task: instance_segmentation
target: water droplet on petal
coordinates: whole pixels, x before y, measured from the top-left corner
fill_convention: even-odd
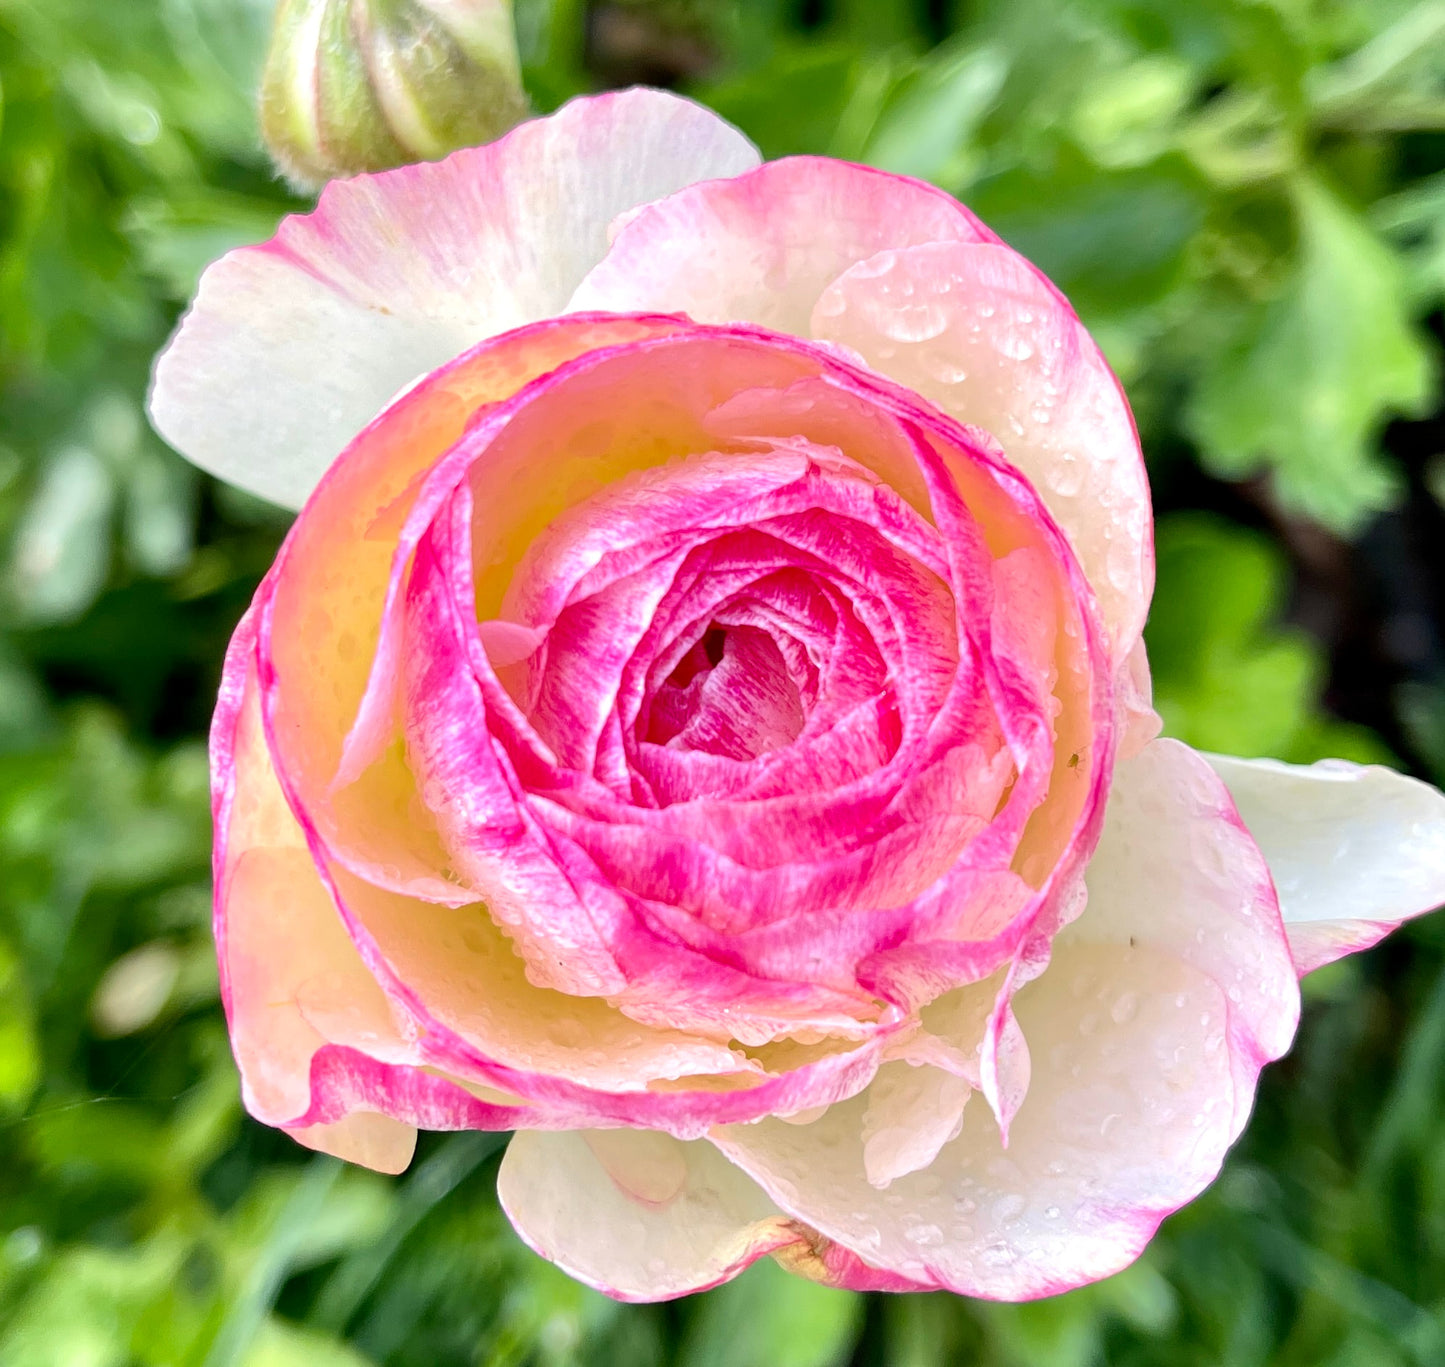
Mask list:
[[[1115,1023],[1122,1025],[1129,1023],[1137,1014],[1139,1006],[1139,995],[1134,992],[1125,992],[1115,1001],[1110,1013]]]
[[[905,1232],[905,1236],[908,1241],[915,1244],[927,1246],[941,1244],[944,1240],[944,1234],[941,1228],[934,1224],[918,1224],[909,1227]]]
[[[1060,497],[1072,497],[1078,494],[1082,487],[1085,473],[1082,465],[1073,453],[1066,452],[1059,455],[1057,463],[1050,467],[1046,476],[1047,485]]]

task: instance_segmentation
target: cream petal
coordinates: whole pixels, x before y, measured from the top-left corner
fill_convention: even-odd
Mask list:
[[[304,1146],[383,1173],[399,1174],[408,1167],[414,1154],[417,1136],[417,1127],[376,1112],[355,1111],[335,1122],[285,1129],[289,1135]]]
[[[936,1067],[899,1062],[885,1065],[868,1089],[868,1102],[863,1121],[864,1166],[869,1184],[884,1189],[896,1178],[929,1166],[945,1143],[956,1137],[961,1130],[964,1109],[973,1088],[962,1078]]]
[[[306,1115],[312,1100],[310,1069],[314,1055],[329,1043],[352,1047],[392,1062],[409,1052],[385,997],[353,946],[311,861],[301,829],[290,812],[270,764],[262,728],[254,665],[247,660],[254,627],[250,618],[238,630],[217,725],[218,776],[216,933],[223,995],[247,1109],[261,1120],[278,1125]]]
[[[306,1114],[311,1102],[310,1066],[313,1055],[327,1043],[347,1045],[388,1061],[404,1057],[407,1048],[397,1031],[385,997],[351,943],[305,851],[252,848],[239,853],[226,876],[224,955],[228,981],[231,1039],[240,1069],[247,1110],[269,1124],[278,1124]]]
[[[1403,922],[1445,903],[1445,795],[1425,783],[1384,768],[1331,759],[1302,767],[1268,759],[1244,759],[1214,755],[1207,758],[1228,787],[1245,823],[1264,854],[1275,882],[1292,953],[1301,975],[1350,953],[1368,948]]]
[[[387,892],[340,870],[332,870],[349,910],[364,926],[396,975],[436,1021],[500,1064],[605,1090],[636,1091],[654,1080],[729,1074],[751,1081],[761,1080],[761,1071],[739,1052],[698,1036],[640,1025],[598,998],[572,995],[536,987],[526,978],[524,962],[481,904],[451,907]]]
[[[741,133],[698,105],[661,91],[633,90],[575,100],[551,117],[527,122],[489,146],[462,150],[444,160],[331,183],[312,214],[287,219],[271,242],[230,252],[205,273],[193,305],[157,366],[149,408],[156,427],[178,450],[203,469],[284,506],[298,507],[351,438],[403,388],[485,337],[561,312],[577,284],[607,250],[607,227],[618,214],[705,178],[734,176],[758,164],[757,152]]]
[[[731,1278],[764,1253],[801,1241],[802,1235],[745,1174],[731,1164],[706,1140],[683,1142],[654,1131],[617,1130],[552,1132],[524,1131],[513,1136],[496,1179],[499,1200],[518,1233],[534,1250],[579,1280],[623,1301],[657,1301],[699,1291]]]

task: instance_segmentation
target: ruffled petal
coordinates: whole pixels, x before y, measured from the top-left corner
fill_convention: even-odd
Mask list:
[[[216,772],[215,927],[224,1002],[248,1111],[270,1124],[286,1124],[306,1115],[311,1105],[310,1067],[316,1053],[330,1042],[358,1046],[387,1058],[404,1057],[408,1051],[385,997],[352,945],[309,858],[302,830],[291,815],[269,761],[262,728],[253,654],[255,625],[253,613],[244,620],[233,641],[213,732],[213,760]]]
[[[1030,487],[989,446],[901,391],[806,343],[753,329],[700,329],[679,320],[574,315],[495,339],[444,367],[372,424],[316,490],[257,602],[255,656],[269,764],[303,832],[287,848],[310,866],[390,1014],[401,1051],[323,1030],[311,1055],[309,1108],[294,1066],[296,1110],[276,1120],[294,1129],[333,1124],[357,1109],[435,1125],[523,1123],[534,1126],[649,1126],[688,1140],[722,1125],[831,1104],[864,1089],[906,1019],[865,990],[870,1017],[825,1047],[773,1050],[732,987],[748,975],[786,998],[824,986],[797,946],[828,941],[842,962],[863,964],[882,986],[893,950],[915,931],[966,953],[921,994],[902,984],[909,1004],[994,971],[1029,936],[1061,863],[1077,864],[1093,847],[1111,760],[1113,709],[1092,602],[1072,554]],[[1029,761],[978,849],[979,867],[942,879],[914,904],[764,927],[746,943],[698,923],[684,940],[674,909],[625,898],[563,826],[566,785],[554,785],[539,753],[507,748],[507,699],[475,638],[444,672],[451,685],[486,689],[484,722],[447,724],[434,737],[444,751],[474,746],[455,778],[485,801],[469,837],[512,859],[526,831],[563,892],[588,894],[570,925],[602,934],[598,948],[628,967],[614,1001],[645,1029],[609,1020],[639,1044],[620,1071],[588,1067],[577,1048],[546,1037],[554,1013],[567,1031],[576,1012],[528,1012],[539,978],[524,981],[511,960],[467,940],[485,915],[510,924],[506,881],[469,879],[442,816],[457,814],[415,728],[402,729],[402,713],[419,699],[439,707],[439,686],[399,689],[411,666],[435,655],[419,629],[496,617],[514,564],[563,507],[629,471],[690,452],[752,452],[801,435],[820,451],[856,441],[880,477],[912,468],[913,493],[936,519],[957,603],[1000,604],[999,620],[957,618],[1014,751]],[[403,610],[460,526],[481,554],[455,557],[449,591],[419,614]],[[940,557],[908,528],[913,514],[869,498],[870,517],[901,545],[917,541],[922,566]],[[995,889],[981,923],[971,891],[1008,872],[1017,849],[1024,901]],[[607,409],[621,372],[651,404]],[[903,792],[897,817],[931,819],[928,794]],[[409,955],[407,933],[425,917],[437,954]],[[498,771],[489,796],[476,782],[486,750]],[[668,365],[665,397],[644,383],[654,362]],[[726,1047],[728,1037],[767,1047],[750,1054]],[[450,971],[469,958],[478,984]],[[564,389],[581,401],[547,406]],[[805,1020],[789,1003],[783,1024]]]
[[[278,760],[296,786],[301,806],[333,831],[345,827],[347,852],[443,899],[470,900],[436,873],[443,859],[410,814],[412,780],[394,754],[382,759],[394,731],[392,711],[398,643],[381,632],[396,560],[406,560],[416,542],[397,549],[425,475],[453,445],[479,410],[508,398],[538,375],[589,351],[677,329],[675,320],[573,317],[538,324],[480,344],[426,378],[358,435],[321,482],[277,558],[273,599],[261,626],[274,644],[261,646],[271,665],[273,707],[283,720]],[[361,780],[338,792],[334,785],[350,733]]]
[[[1073,865],[1092,849],[1113,754],[1109,675],[1087,586],[1067,545],[1028,484],[988,445],[906,393],[806,343],[753,329],[694,328],[595,352],[553,370],[479,419],[426,482],[442,493],[420,495],[408,526],[425,513],[429,530],[402,538],[392,584],[408,583],[405,714],[409,755],[454,867],[506,925],[540,984],[607,995],[654,1025],[668,1018],[690,1030],[723,1026],[751,1044],[772,1014],[814,1029],[795,1003],[795,985],[854,993],[849,966],[868,959],[866,995],[893,996],[883,976],[905,940],[947,936],[955,950],[968,935],[969,884],[981,868],[1006,869],[1017,849],[1019,871],[1047,899],[1062,859]],[[990,799],[976,859],[956,882],[932,867],[918,907],[893,900],[841,918],[803,900],[794,910],[811,924],[784,926],[771,918],[774,903],[785,910],[815,850],[762,877],[789,894],[765,903],[764,925],[718,931],[676,903],[677,888],[623,884],[620,868],[722,876],[664,844],[668,812],[603,806],[589,775],[564,766],[497,679],[470,624],[497,616],[515,565],[546,527],[610,482],[675,458],[725,451],[722,427],[740,458],[781,439],[859,450],[878,476],[909,464],[947,555],[959,635],[971,637],[967,688],[983,688],[1020,768],[1001,816]],[[970,694],[964,688],[919,736],[930,763],[973,733]],[[888,820],[927,816],[928,794],[894,786],[879,793],[901,795]],[[904,510],[871,496],[868,518],[901,530]],[[982,620],[995,595],[1039,623]],[[753,974],[776,1005],[739,997],[735,970]],[[994,970],[971,957],[929,994]],[[753,875],[741,868],[725,872],[742,887]],[[1012,953],[1016,941],[989,946],[989,955]],[[832,1027],[838,1004],[818,1000]],[[748,396],[747,428],[733,396]],[[313,650],[326,628],[303,637]],[[583,673],[575,689],[597,686]],[[292,668],[281,679],[310,678]]]
[[[1445,795],[1425,783],[1381,767],[1329,760],[1302,767],[1268,759],[1244,759],[1211,755],[1209,761],[1229,788],[1245,824],[1264,853],[1276,885],[1291,950],[1301,975],[1350,953],[1369,948],[1404,921],[1445,904]]]
[[[288,218],[270,243],[232,251],[205,272],[194,304],[157,366],[149,408],[157,429],[186,457],[213,474],[288,507],[300,507],[332,460],[398,391],[484,338],[561,312],[581,279],[607,250],[607,227],[617,215],[699,180],[735,175],[757,165],[758,154],[743,135],[699,105],[660,91],[632,90],[573,101],[552,117],[524,123],[495,144],[459,151],[444,160],[331,183],[312,214]]]
[[[518,959],[480,907],[431,904],[372,887],[327,860],[313,832],[294,817],[271,760],[260,707],[255,652],[259,610],[252,610],[233,637],[212,734],[215,847],[215,928],[223,998],[248,1111],[310,1146],[392,1172],[405,1166],[417,1126],[438,1130],[651,1123],[695,1137],[715,1121],[821,1105],[859,1090],[873,1074],[883,1039],[853,1050],[805,1059],[776,1077],[722,1044],[645,1027],[600,1002],[545,992],[526,982]]]
[[[1018,993],[1012,1003],[1033,1058],[1032,1080],[1005,1147],[986,1107],[965,1110],[962,1131],[925,1170],[902,1175],[881,1190],[867,1181],[867,1094],[835,1106],[808,1126],[769,1121],[715,1131],[715,1143],[759,1182],[779,1207],[857,1256],[860,1285],[881,1273],[964,1294],[1015,1301],[1059,1292],[1120,1270],[1139,1254],[1164,1216],[1193,1198],[1213,1178],[1248,1112],[1259,1067],[1287,1047],[1298,1009],[1297,992],[1268,875],[1223,789],[1200,759],[1178,744],[1160,741],[1120,768],[1099,850],[1089,869],[1090,908],[1056,941],[1049,970]]]
[[[704,1140],[681,1142],[661,1134],[628,1129],[561,1133],[522,1132],[512,1139],[498,1173],[498,1198],[518,1233],[532,1248],[582,1282],[622,1301],[659,1301],[702,1290],[728,1280],[764,1254],[804,1240],[802,1235],[755,1183]]]

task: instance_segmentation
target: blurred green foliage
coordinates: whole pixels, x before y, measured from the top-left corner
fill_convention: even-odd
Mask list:
[[[311,1155],[242,1117],[218,1004],[208,928],[208,814],[203,736],[225,640],[287,525],[275,510],[199,478],[151,435],[141,412],[149,364],[206,262],[231,245],[263,238],[293,202],[259,153],[251,97],[270,16],[268,0],[0,0],[0,1095],[0,1362],[6,1367],[834,1366],[1382,1366],[1445,1363],[1445,925],[1427,920],[1374,953],[1314,975],[1300,1047],[1268,1074],[1248,1137],[1208,1196],[1170,1221],[1141,1264],[1096,1288],[1018,1308],[941,1297],[859,1298],[788,1278],[769,1263],[683,1306],[622,1308],[578,1287],[520,1247],[494,1203],[495,1136],[429,1137],[410,1173],[392,1181]],[[1338,548],[1402,495],[1402,470],[1381,448],[1388,419],[1439,411],[1438,361],[1425,324],[1445,301],[1445,3],[1440,0],[895,0],[516,0],[528,87],[541,109],[605,82],[669,79],[739,122],[769,155],[822,151],[929,178],[963,197],[1067,289],[1127,383],[1168,514],[1159,525],[1159,591],[1149,633],[1160,707],[1172,732],[1204,747],[1298,758],[1389,755],[1378,736],[1330,717],[1321,700],[1330,665],[1318,641],[1289,619],[1304,532]],[[1445,767],[1445,689],[1423,677],[1400,692],[1392,742]]]

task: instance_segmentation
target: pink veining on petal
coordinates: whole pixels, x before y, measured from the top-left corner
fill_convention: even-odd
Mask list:
[[[497,848],[497,834],[509,828],[519,833],[525,828],[533,830],[533,842],[542,836],[535,822],[541,819],[551,833],[537,849],[528,878],[539,875],[553,880],[552,891],[542,896],[519,896],[506,890],[504,868],[504,884],[498,884],[495,875],[486,873],[486,865],[472,864],[469,877],[488,883],[488,898],[504,916],[525,917],[533,913],[528,908],[560,906],[576,897],[567,891],[567,886],[589,887],[600,900],[593,903],[585,913],[567,913],[565,932],[561,922],[549,929],[536,929],[539,956],[543,945],[552,946],[559,934],[576,934],[579,930],[593,937],[593,967],[585,969],[586,974],[604,973],[591,990],[617,990],[602,987],[606,974],[617,971],[615,952],[632,925],[640,925],[645,933],[657,912],[619,896],[614,874],[600,880],[592,870],[591,858],[579,848],[573,858],[573,873],[563,875],[556,861],[562,848],[554,842],[563,837],[571,844],[585,834],[583,828],[570,826],[556,827],[556,820],[566,814],[552,806],[530,804],[531,817],[519,806],[514,816],[506,814],[533,780],[526,777],[529,766],[540,765],[549,773],[560,763],[549,745],[539,738],[526,742],[530,724],[515,714],[515,700],[505,696],[497,683],[487,683],[491,673],[489,662],[465,624],[475,610],[485,612],[479,603],[474,610],[470,602],[461,602],[450,616],[449,632],[459,633],[451,653],[459,661],[468,652],[472,657],[472,673],[478,684],[467,683],[468,673],[458,664],[445,664],[437,654],[443,640],[435,635],[437,626],[449,619],[442,607],[446,596],[430,590],[429,606],[412,610],[413,630],[426,634],[430,644],[408,653],[415,669],[423,672],[408,686],[414,713],[425,726],[439,725],[437,745],[428,744],[425,752],[433,757],[423,762],[423,768],[434,763],[452,766],[445,781],[433,790],[440,796],[435,808],[439,820],[454,823],[458,821],[487,841],[486,861],[502,858],[513,863],[519,851],[528,846],[518,846],[511,835]],[[939,437],[905,436],[905,447],[923,458],[923,479],[925,487],[934,489],[934,516],[945,516],[945,542],[948,558],[961,567],[962,562],[955,559],[974,534],[966,531],[967,515],[957,495],[943,493],[961,467],[944,465],[925,441],[967,440],[958,429],[937,426],[941,419],[917,408],[899,392],[881,388],[877,382],[849,373],[830,357],[815,358],[803,344],[743,330],[698,330],[695,334],[679,333],[676,347],[669,345],[666,338],[596,353],[554,371],[518,397],[519,410],[516,417],[507,416],[506,406],[487,416],[483,423],[472,431],[445,464],[448,469],[463,462],[469,450],[474,452],[470,486],[476,491],[479,472],[487,472],[494,461],[503,472],[509,469],[507,455],[492,455],[492,448],[510,445],[534,458],[547,449],[558,451],[560,460],[581,462],[579,471],[587,468],[586,461],[607,468],[612,458],[608,453],[613,444],[627,448],[626,405],[622,405],[624,415],[620,425],[601,432],[604,445],[589,453],[581,416],[589,412],[588,386],[613,394],[626,393],[629,372],[666,361],[671,385],[670,396],[672,402],[685,403],[691,396],[683,376],[693,377],[701,387],[700,395],[690,401],[706,410],[709,394],[721,386],[735,392],[743,380],[729,375],[729,367],[740,360],[744,363],[743,373],[763,357],[773,361],[778,351],[796,363],[807,361],[823,367],[834,394],[856,394],[852,402],[866,402],[873,413],[907,414],[910,421],[921,421],[938,429]],[[460,511],[452,517],[452,525],[462,530],[450,532],[417,562],[415,584],[424,584],[429,574],[434,581],[456,587],[466,583],[464,564],[469,554],[456,543],[456,535],[469,535],[474,539],[483,533],[473,524],[476,515]],[[1068,767],[1059,762],[1060,772],[1052,782],[1066,788],[1074,780],[1098,783],[1100,774],[1107,772],[1108,758],[1109,713],[1097,701],[1086,715],[1085,725],[1094,727],[1096,757],[1091,753],[1089,762],[1082,765],[1076,757]],[[525,749],[511,752],[500,769],[495,769],[503,754],[491,747],[492,758],[474,745],[471,758],[457,765],[461,752],[454,749],[463,733],[481,738],[493,733],[494,723],[485,720],[484,708],[494,707],[496,719],[502,723],[502,735],[510,728],[520,727]],[[1010,676],[1013,681],[990,684],[995,707],[1007,707],[1012,718],[1020,706],[1038,706],[1037,701],[1024,702],[1033,697],[1026,667]],[[1047,789],[1046,775],[1035,767],[1027,784],[1014,783],[1015,796],[1009,806],[1024,815]],[[1014,479],[1013,483],[989,483],[997,515],[1016,509],[1018,500],[1032,498],[1026,486]],[[456,705],[471,710],[472,721],[462,724],[459,713],[456,719],[443,721],[437,708],[441,699],[458,688],[467,689],[480,686],[482,691],[468,703],[458,694]],[[462,816],[470,800],[462,795],[490,768],[498,775],[483,808],[473,808],[474,816]],[[977,617],[965,614],[959,618],[960,628],[973,633],[975,658],[985,668],[982,677],[991,677],[986,633],[981,636]],[[872,919],[878,923],[880,933],[895,936],[896,930],[884,930],[884,926],[918,923],[918,910],[910,907],[903,910],[883,909]],[[995,458],[969,447],[980,471],[971,476],[975,482],[995,480]],[[455,843],[462,838],[462,827],[453,825],[450,839],[459,858],[473,859],[481,852],[468,835],[463,846]],[[543,786],[550,795],[562,793],[561,783],[574,786],[582,780],[577,777],[562,779],[563,772],[575,773],[572,767],[564,764]],[[1050,551],[1061,560],[1060,571],[1066,576],[1075,572],[1066,548],[1055,532]],[[669,420],[683,438],[702,439],[701,429],[688,428],[688,419],[681,415]],[[987,574],[980,560],[967,572],[973,576],[966,591],[975,599],[980,591],[980,574]],[[619,818],[633,819],[619,809],[610,813],[609,824],[597,828],[600,836],[623,829],[613,824]],[[1041,719],[1019,734],[1018,744],[1036,744],[1023,738],[1027,734],[1043,736],[1046,723]],[[702,371],[686,359],[685,347],[709,357],[708,367]],[[839,930],[853,940],[868,921],[851,918],[849,924]],[[659,999],[656,987],[650,984],[636,994],[643,1000],[655,1004]],[[667,922],[667,938],[674,943],[682,927],[674,920]],[[547,973],[568,962],[560,959],[547,950]],[[593,802],[608,802],[608,787],[604,784],[594,790]],[[565,405],[560,397],[567,387],[582,387]],[[648,416],[652,423],[666,425],[655,404]],[[518,519],[525,524],[542,520],[537,514],[523,512]],[[528,934],[520,922],[510,922],[526,946]],[[564,727],[569,744],[578,732],[574,721]],[[1098,804],[1087,801],[1087,782],[1080,793],[1086,800],[1080,811],[1086,812]],[[675,887],[662,896],[665,904],[670,905],[677,894]],[[457,477],[448,473],[439,488],[450,487]],[[745,942],[735,934],[728,941],[737,950]],[[495,506],[495,495],[488,495],[487,502],[474,505],[487,508]],[[577,479],[558,470],[559,484]],[[874,941],[874,951],[886,948],[884,940]],[[938,902],[938,895],[930,893],[926,905]],[[442,466],[432,479],[442,481]],[[1097,674],[1091,687],[1097,690],[1100,682]],[[644,900],[656,902],[658,897],[648,894]],[[776,970],[764,970],[765,976],[771,978]],[[535,408],[539,416],[534,419],[528,408]],[[976,559],[983,552],[981,547],[972,553]],[[579,790],[585,796],[587,790],[585,782]],[[676,950],[669,950],[669,957],[676,958]],[[985,497],[978,488],[970,492]],[[599,741],[603,732],[593,731]],[[946,500],[943,504],[936,503],[939,496]],[[595,430],[590,439],[599,440]],[[646,869],[645,861],[636,867]],[[519,763],[523,768],[511,771]]]
[[[297,748],[295,727],[307,706],[277,628],[289,567],[315,563],[307,512],[257,602],[253,656],[264,748],[295,822],[290,856],[317,878],[312,902],[335,914],[396,1042],[370,1051],[324,1012],[304,1081],[292,1064],[290,1127],[341,1145],[348,1117],[376,1112],[404,1125],[642,1126],[688,1141],[741,1122],[850,1104],[930,998],[1008,967],[978,1081],[1006,1124],[1026,1086],[1011,998],[1068,912],[1072,874],[1094,847],[1112,760],[1114,705],[1096,606],[1065,538],[999,450],[902,391],[804,343],[755,330],[641,323],[624,342],[567,358],[479,412],[451,447],[361,524],[381,531],[390,566],[371,630],[381,645],[367,684],[350,673],[345,692],[373,709],[349,734],[365,743],[349,761],[333,718],[323,747]],[[500,1019],[485,1023],[439,969],[420,967],[404,929],[408,904],[438,927],[415,939],[468,953],[468,918],[497,918],[528,962],[508,992],[602,996],[656,1036],[638,1087],[584,1079],[562,1051],[507,1061]],[[530,611],[501,591],[554,512],[555,491],[520,479],[527,460],[549,459],[576,510],[638,459],[627,407],[601,434],[578,427],[589,389],[625,396],[628,383],[655,396],[663,383],[674,413],[647,411],[656,493],[694,511],[673,527],[642,516],[635,553],[613,535],[590,552],[556,541],[553,563],[578,566],[565,597],[550,573]],[[373,882],[341,819],[350,785],[413,775],[438,837],[434,878]],[[706,680],[764,640],[751,672],[774,670],[773,693],[750,702],[749,728],[791,717],[768,744],[747,740],[743,713],[727,713],[730,732],[632,730],[674,678],[706,717]],[[648,746],[698,768],[688,780],[714,785],[723,763],[748,776],[729,800],[746,823],[754,802],[778,830],[749,844],[729,821],[708,864],[657,864],[658,852],[714,838],[685,787],[659,804],[659,776],[637,767]],[[830,791],[773,772],[837,726],[878,728],[886,718],[859,705],[899,688],[896,730],[874,730],[877,764]],[[624,615],[651,574],[660,594],[621,639],[664,664],[630,674],[606,631],[592,645],[575,607]],[[850,830],[825,816],[841,800],[863,838],[836,869],[798,837],[802,818],[835,840]],[[601,668],[573,674],[567,722],[533,720],[569,650],[598,658]],[[880,894],[918,833],[952,856],[888,899]],[[920,779],[939,764],[940,795],[984,782],[969,823],[942,806]],[[692,894],[720,871],[743,900],[731,906]],[[735,487],[706,504],[711,462],[728,463]],[[928,1160],[900,1154],[877,1171],[888,1176]],[[703,1077],[665,1067],[692,1049]],[[988,755],[1010,756],[1011,769],[986,778]],[[638,854],[630,864],[616,842],[626,830]],[[912,465],[899,498],[887,477]],[[832,673],[839,648],[851,673]]]

